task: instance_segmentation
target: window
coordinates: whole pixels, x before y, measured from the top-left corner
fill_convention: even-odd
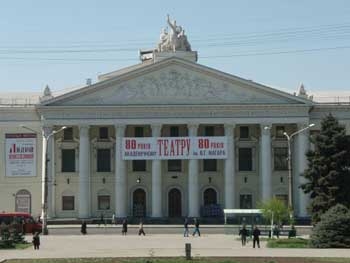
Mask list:
[[[181,160],[168,160],[168,172],[181,172],[182,170],[182,164]]]
[[[62,166],[61,171],[64,172],[75,172],[75,149],[62,149]]]
[[[97,149],[97,172],[111,172],[111,158],[110,149]]]
[[[110,196],[108,195],[99,195],[98,198],[98,210],[110,210]]]
[[[99,130],[99,138],[102,139],[108,139],[108,127],[100,127]]]
[[[63,140],[73,140],[73,129],[74,128],[70,127],[63,130]]]
[[[203,162],[203,171],[211,172],[212,171],[217,171],[217,160],[215,159],[204,159]]]
[[[214,136],[215,134],[215,127],[213,126],[206,126],[205,129],[204,133],[205,132],[204,136]]]
[[[136,172],[141,172],[146,171],[146,160],[134,160],[132,161],[133,171]]]
[[[144,137],[144,128],[142,127],[135,127],[134,130],[134,136],[137,137]]]
[[[287,170],[288,170],[288,161],[287,163],[288,155],[288,148],[286,147],[277,147],[275,148],[274,149],[274,170],[278,171]]]
[[[247,126],[240,126],[240,138],[243,139],[248,139],[249,137],[249,127]]]
[[[240,209],[252,209],[252,195],[250,194],[241,194],[240,197]]]
[[[276,126],[276,137],[281,138],[285,137],[284,136],[283,134],[285,131],[285,127],[283,126]]]
[[[74,198],[75,200],[74,196],[62,196],[62,210],[66,211],[67,210],[74,210]]]
[[[252,171],[252,148],[239,148],[239,171]]]
[[[178,137],[179,135],[179,127],[177,126],[171,126],[170,129],[170,137]]]

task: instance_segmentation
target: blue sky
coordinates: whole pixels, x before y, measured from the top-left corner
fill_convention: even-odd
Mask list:
[[[47,83],[55,91],[84,84],[87,77],[95,81],[98,74],[105,73],[138,63],[138,50],[156,47],[161,28],[166,26],[166,13],[177,20],[177,24],[184,27],[193,50],[199,51],[199,63],[235,75],[289,91],[296,90],[302,81],[308,91],[316,91],[349,90],[350,46],[350,1],[344,0],[322,1],[310,0],[306,1],[298,0],[255,0],[237,1],[233,0],[201,1],[165,1],[69,0],[52,1],[32,0],[3,0],[0,6],[0,93],[13,92],[41,92]]]

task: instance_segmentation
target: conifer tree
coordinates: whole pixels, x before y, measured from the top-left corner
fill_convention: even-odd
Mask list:
[[[309,208],[313,223],[320,222],[320,216],[336,204],[342,204],[349,208],[350,206],[350,142],[349,138],[346,134],[345,127],[339,124],[336,118],[329,114],[322,120],[320,133],[314,137],[311,137],[311,141],[314,145],[314,150],[310,150],[307,154],[308,166],[303,175],[308,180],[305,184],[301,186],[305,193],[310,194],[311,200]]]

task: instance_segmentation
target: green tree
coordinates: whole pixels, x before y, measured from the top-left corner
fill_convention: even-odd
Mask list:
[[[266,201],[258,204],[258,208],[262,210],[262,214],[265,219],[271,223],[272,223],[272,216],[274,222],[280,225],[284,222],[289,220],[289,211],[287,207],[284,202],[276,198],[272,198],[272,199]]]
[[[339,204],[329,209],[325,214],[321,215],[321,220],[316,225],[310,237],[310,243],[312,247],[323,248],[350,248],[350,212],[348,208],[343,205]]]
[[[310,193],[311,201],[308,209],[312,217],[313,224],[319,222],[322,214],[338,203],[349,207],[350,203],[350,141],[345,132],[345,127],[339,124],[337,119],[330,114],[322,120],[320,133],[314,137],[311,137],[311,141],[314,145],[315,150],[311,150],[307,153],[308,167],[302,175],[308,180],[301,187],[305,193]]]

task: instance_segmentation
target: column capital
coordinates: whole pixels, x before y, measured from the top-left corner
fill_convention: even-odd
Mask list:
[[[154,137],[160,137],[162,126],[162,124],[155,123],[157,124],[153,124],[151,125],[152,135]]]
[[[114,125],[115,127],[116,136],[118,137],[124,137],[125,133],[125,131],[126,125],[122,124],[116,124]]]
[[[260,126],[261,130],[261,134],[264,135],[269,135],[271,133],[272,125],[271,123],[261,123]]]
[[[198,129],[199,125],[198,123],[189,123],[187,124],[188,130],[188,135],[191,136],[197,136]]]
[[[42,127],[42,131],[45,138],[47,138],[53,131],[53,126],[50,126],[46,125]]]
[[[79,128],[80,136],[88,136],[90,126],[88,125],[79,125]]]
[[[225,132],[225,136],[230,136],[234,135],[234,131],[236,124],[234,123],[225,123],[224,126]]]

